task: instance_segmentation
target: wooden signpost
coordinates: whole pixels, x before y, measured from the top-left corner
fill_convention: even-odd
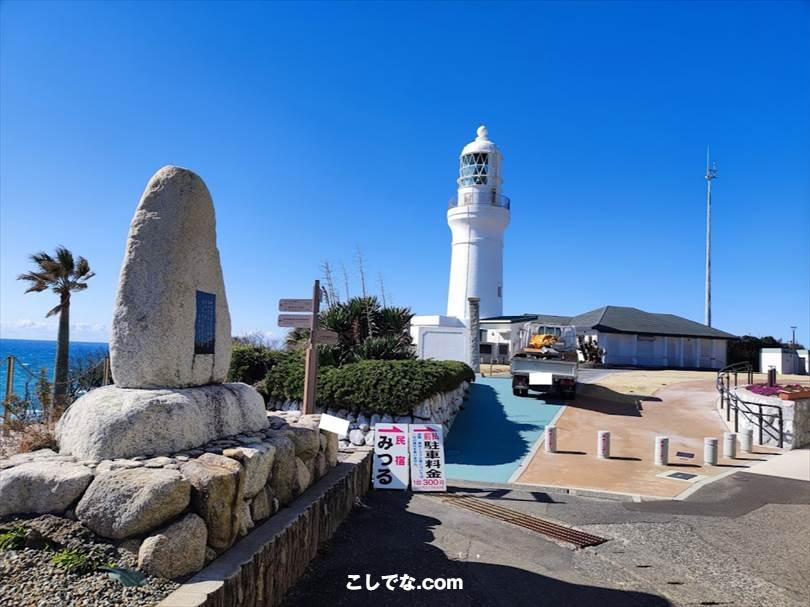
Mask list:
[[[338,345],[338,334],[332,331],[321,329],[317,329],[317,344],[334,345]]]
[[[279,311],[281,312],[308,313],[312,311],[312,299],[281,299],[279,302]]]
[[[312,299],[280,299],[279,304],[279,312],[297,312],[302,314],[280,314],[278,318],[279,327],[300,328],[310,328],[310,335],[305,354],[305,379],[303,409],[303,414],[312,414],[315,410],[315,400],[318,365],[317,356],[317,343],[337,343],[337,334],[329,331],[319,330],[318,323],[321,293],[319,279],[314,282]]]
[[[284,314],[280,314],[278,317],[278,326],[286,328],[311,328],[312,316],[311,314],[302,315]]]

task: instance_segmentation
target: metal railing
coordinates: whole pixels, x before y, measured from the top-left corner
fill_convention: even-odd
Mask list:
[[[731,379],[733,375],[734,388],[738,388],[739,375],[745,373],[748,385],[753,384],[753,365],[746,361],[727,366],[717,372],[716,387],[720,395],[720,408],[725,411],[726,421],[730,422],[733,413],[735,432],[739,432],[739,420],[740,414],[758,427],[758,444],[762,445],[766,434],[777,441],[780,448],[784,446],[784,424],[781,406],[751,402],[740,398],[736,393],[732,391]],[[778,427],[778,434],[774,430],[772,424],[765,425],[765,420],[776,419]],[[766,413],[763,408],[775,409],[777,413]]]
[[[753,383],[753,366],[749,361],[744,361],[724,367],[717,372],[716,382],[716,386],[721,398],[721,409],[726,410],[726,421],[730,421],[730,415],[728,407],[728,397],[730,393],[732,374],[734,381],[734,388],[738,387],[739,374],[745,373],[748,385]]]
[[[2,425],[4,434],[8,434],[13,415],[19,419],[25,419],[41,417],[45,413],[43,405],[39,400],[36,392],[40,377],[31,371],[20,359],[13,355],[8,355],[5,362],[6,369],[5,388],[3,399],[0,403],[2,410]],[[78,377],[83,378],[95,372],[101,366],[101,385],[105,386],[110,383],[110,363],[109,354],[97,363],[84,371]],[[26,374],[21,395],[15,392],[15,376],[19,368]],[[69,379],[68,386],[73,380]]]
[[[746,401],[740,398],[735,394],[731,392],[729,401],[734,413],[734,428],[735,432],[739,432],[739,421],[740,411],[747,420],[758,427],[758,444],[762,445],[766,434],[771,438],[776,440],[779,448],[783,448],[784,444],[784,429],[783,412],[781,406]],[[776,419],[778,427],[775,431],[772,424],[765,425],[766,420]],[[777,413],[769,413],[763,412],[763,407],[775,409]],[[756,407],[756,412],[751,408]]]
[[[504,208],[508,210],[511,208],[511,201],[509,197],[498,194],[493,194],[488,202],[480,203],[486,206],[492,206]],[[460,206],[468,206],[472,204],[472,193],[464,193],[465,198],[459,203],[458,197],[451,197],[448,203],[448,209]]]

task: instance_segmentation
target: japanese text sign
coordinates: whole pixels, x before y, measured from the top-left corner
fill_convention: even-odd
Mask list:
[[[373,488],[378,489],[394,489],[403,490],[407,489],[409,480],[408,453],[408,424],[377,423],[374,428]]]
[[[442,424],[412,424],[410,428],[411,482],[413,491],[446,491],[446,484],[444,468],[443,431]]]

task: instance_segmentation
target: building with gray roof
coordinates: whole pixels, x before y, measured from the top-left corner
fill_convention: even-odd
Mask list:
[[[566,326],[574,326],[578,336],[597,343],[605,352],[603,363],[607,365],[667,368],[718,369],[726,365],[727,342],[737,336],[685,318],[670,314],[649,312],[632,307],[608,305],[574,316],[530,314],[489,318],[481,320],[481,350],[482,362],[507,362],[519,347],[519,332],[531,322],[536,331],[552,333]]]

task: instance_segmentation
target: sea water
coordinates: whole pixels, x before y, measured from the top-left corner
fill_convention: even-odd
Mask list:
[[[22,398],[27,396],[35,397],[37,379],[41,369],[46,369],[48,380],[52,383],[56,352],[57,341],[24,340],[18,339],[0,339],[0,411],[2,411],[2,401],[5,396],[8,356],[16,357],[13,382],[14,394]],[[82,359],[89,356],[100,357],[107,353],[108,347],[107,343],[91,342],[70,342],[69,355],[71,360]]]

